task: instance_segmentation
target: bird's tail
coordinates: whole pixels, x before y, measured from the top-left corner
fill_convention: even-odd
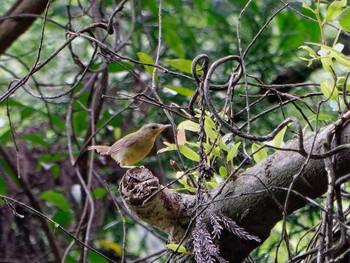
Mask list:
[[[96,150],[99,154],[104,155],[106,155],[108,152],[110,148],[109,146],[97,145],[93,145],[95,146],[90,146],[89,145],[88,150]]]

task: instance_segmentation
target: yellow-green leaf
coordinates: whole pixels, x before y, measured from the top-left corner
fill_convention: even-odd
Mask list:
[[[191,66],[192,62],[191,60],[183,59],[168,59],[164,62],[171,66],[183,72],[191,74]]]
[[[173,151],[177,149],[175,144],[170,143],[166,142],[163,143],[167,146],[166,147],[161,149],[157,151],[157,154],[169,151]]]
[[[198,132],[200,127],[199,124],[189,120],[188,120],[181,122],[178,126],[178,128],[184,128],[182,129],[192,131],[194,132]]]
[[[187,158],[196,162],[199,162],[199,155],[194,151],[190,148],[184,145],[178,145],[179,147],[179,151]]]
[[[179,247],[179,244],[169,243],[171,244],[166,244],[165,246],[171,250],[173,251],[177,251],[179,253],[187,253],[187,251],[185,247],[181,245]]]
[[[313,58],[317,58],[318,57],[316,52],[311,48],[308,46],[301,46],[298,48],[306,50],[309,52],[309,56]],[[304,58],[304,60],[308,60],[309,59]]]
[[[268,156],[268,155],[265,149],[264,149],[259,145],[255,143],[253,143],[252,148],[252,152],[256,152],[257,153],[253,154],[253,158],[257,164],[258,163],[260,162]]]
[[[312,12],[314,12],[314,10],[305,2],[303,2],[302,5],[302,7]]]
[[[206,152],[210,152],[208,151],[211,150],[211,154],[212,154],[220,158],[221,158],[220,151],[219,147],[211,147],[213,146],[207,143],[204,143],[204,150],[205,148]]]
[[[332,59],[329,57],[321,57],[321,62],[324,69],[326,71],[332,74],[333,72],[332,68],[333,64]]]
[[[278,132],[274,139],[274,146],[277,147],[281,147],[283,140],[287,127],[286,125],[285,127]]]
[[[325,22],[329,22],[330,21],[334,18],[338,16],[342,13],[343,9],[346,5],[347,4],[347,0],[342,0],[340,1],[335,1],[331,3],[327,9],[325,18]]]
[[[322,80],[320,85],[321,89],[322,92],[327,99],[336,100],[338,96],[338,91],[333,82],[329,80]]]
[[[206,186],[212,188],[210,189],[215,189],[218,185],[218,183],[217,182],[209,181],[210,182],[205,182]]]
[[[345,79],[345,77],[339,77],[337,81],[337,82],[336,86],[340,88],[343,88]],[[350,80],[349,78],[346,84],[346,90],[350,90]]]
[[[229,151],[227,155],[226,160],[227,162],[231,161],[234,157],[241,143],[240,141],[239,143],[235,144]]]
[[[137,54],[141,62],[149,64],[154,64],[154,60],[147,54],[142,52],[138,52]],[[152,76],[154,67],[145,65],[144,67],[147,73],[151,76]]]
[[[339,18],[339,22],[342,28],[343,29],[349,31],[350,31],[350,7],[349,7],[345,9],[341,14]]]
[[[219,170],[219,174],[224,177],[228,176],[227,175],[227,170],[224,166],[220,166]]]
[[[103,247],[111,249],[114,251],[120,256],[122,255],[122,247],[116,243],[115,242],[111,242],[106,240],[100,240],[98,241]]]

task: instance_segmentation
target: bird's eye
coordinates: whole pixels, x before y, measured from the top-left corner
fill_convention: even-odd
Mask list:
[[[152,128],[151,129],[155,130],[155,129],[158,127],[154,125],[150,127]]]

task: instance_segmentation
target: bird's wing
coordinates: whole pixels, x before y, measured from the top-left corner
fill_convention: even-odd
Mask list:
[[[132,137],[128,135],[124,137],[116,142],[112,145],[107,153],[107,154],[111,155],[109,154],[117,153],[120,149],[124,148],[129,147],[134,144],[135,144],[136,140],[137,139]]]

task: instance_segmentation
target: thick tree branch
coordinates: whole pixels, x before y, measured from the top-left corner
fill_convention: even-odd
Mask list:
[[[0,23],[0,54],[3,54],[8,47],[23,33],[28,29],[35,20],[35,18],[24,17],[22,18],[5,18],[11,16],[17,16],[23,14],[27,14],[39,15],[44,11],[47,4],[49,0],[18,0],[8,12],[1,18]]]
[[[315,199],[327,191],[327,175],[323,159],[308,159],[293,151],[279,151],[227,183],[223,187],[219,187],[210,193],[211,198],[216,196],[215,200],[210,202],[203,214],[203,219],[209,231],[211,231],[210,219],[212,215],[223,215],[233,220],[248,233],[258,237],[263,241],[267,239],[273,226],[282,219],[288,190],[292,184],[291,190],[285,212],[289,214],[306,205],[306,198]],[[162,188],[148,170],[139,168],[128,171],[124,177],[121,187],[122,194],[129,209],[137,214],[140,218],[170,234],[171,242],[181,239],[186,226],[190,221],[190,215],[196,197],[173,192],[168,189],[157,191]],[[240,262],[248,256],[250,252],[262,243],[252,240],[244,240],[223,229],[219,239],[215,240],[220,250],[220,255],[230,262]],[[314,141],[313,154],[322,154],[324,143],[335,126],[328,126],[320,131],[316,136],[314,132],[304,139],[306,152],[310,151]],[[350,156],[350,149],[345,149],[335,154],[334,170],[337,178],[345,175],[350,172],[349,160]],[[350,128],[348,124],[341,132],[339,136],[339,144],[350,144]],[[298,139],[288,141],[285,148],[292,149],[298,149]],[[185,243],[191,247],[191,235],[188,235]],[[144,187],[144,183],[145,173],[147,174],[148,187]],[[136,198],[138,202],[130,202]],[[177,262],[182,262],[178,257]],[[143,203],[148,197],[147,203]],[[148,198],[151,194],[153,198]]]

